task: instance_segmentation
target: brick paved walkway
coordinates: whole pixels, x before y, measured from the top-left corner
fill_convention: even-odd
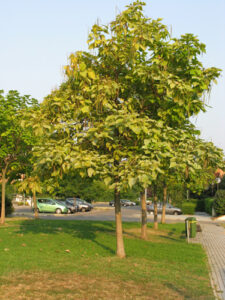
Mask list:
[[[225,228],[214,222],[209,222],[205,223],[201,222],[197,222],[200,224],[202,231],[201,233],[197,233],[197,237],[192,242],[200,242],[206,250],[211,270],[211,282],[214,289],[214,293],[216,298],[225,300]]]

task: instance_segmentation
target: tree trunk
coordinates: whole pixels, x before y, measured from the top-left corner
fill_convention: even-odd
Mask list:
[[[115,213],[116,231],[117,248],[117,252],[116,253],[118,257],[123,258],[126,256],[125,252],[123,239],[122,224],[121,206],[120,199],[120,193],[118,190],[117,185],[115,188],[114,198],[115,206]]]
[[[212,188],[211,191],[211,196],[214,196],[214,184],[212,184],[211,187]]]
[[[37,206],[36,192],[33,192],[33,196],[34,208],[34,213],[35,219],[38,219],[39,218],[39,214]]]
[[[146,199],[146,195],[145,191],[142,191],[140,195],[141,201],[142,220],[141,229],[141,238],[145,240],[147,239],[147,216]]]
[[[154,208],[154,229],[156,229],[157,231],[158,227],[158,220],[157,205],[157,200],[156,187],[153,188],[153,192]]]
[[[4,225],[5,221],[5,195],[6,179],[6,168],[2,170],[2,193],[1,197],[2,195],[1,202],[1,219],[0,224],[3,225]]]
[[[167,197],[167,186],[164,182],[163,191],[163,205],[162,210],[161,223],[164,224],[165,224],[166,209]]]
[[[186,166],[185,173],[186,187],[186,200],[189,201],[189,193],[190,193],[188,188],[189,176],[189,168],[190,167]]]
[[[186,194],[187,201],[189,201],[189,197],[190,193],[189,189],[187,187]]]

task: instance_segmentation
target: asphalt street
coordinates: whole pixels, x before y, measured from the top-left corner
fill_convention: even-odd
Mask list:
[[[74,214],[63,214],[59,215],[50,213],[40,213],[39,216],[40,219],[48,219],[55,220],[53,219],[70,220],[88,220],[111,221],[115,221],[115,212],[113,207],[111,207],[107,204],[94,204],[94,209],[89,212],[78,212]],[[132,222],[140,222],[141,218],[141,213],[140,206],[136,206],[134,207],[122,207],[122,217],[123,221]],[[31,208],[27,206],[16,206],[15,204],[13,214],[9,217],[17,217],[34,218],[34,214]],[[184,222],[188,215],[166,215],[166,223]],[[209,222],[213,220],[211,218],[208,214],[200,213],[195,215],[197,221]],[[153,222],[153,215],[147,214],[148,222]],[[162,221],[161,220],[161,215],[158,215],[158,222]]]

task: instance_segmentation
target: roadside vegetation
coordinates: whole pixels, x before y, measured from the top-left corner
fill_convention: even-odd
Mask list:
[[[193,33],[174,38],[161,19],[154,20],[145,16],[143,8],[146,3],[136,0],[107,25],[93,24],[88,37],[88,51],[76,51],[69,56],[62,84],[45,97],[41,104],[29,96],[22,96],[16,91],[10,91],[6,94],[0,89],[0,176],[1,192],[0,215],[0,299],[13,298],[15,294],[22,299],[30,298],[63,299],[213,299],[209,281],[206,256],[200,245],[186,245],[183,224],[172,225],[158,224],[157,201],[163,202],[161,223],[166,223],[165,214],[166,203],[170,202],[181,207],[188,213],[201,209],[211,210],[213,200],[198,195],[215,184],[215,169],[224,167],[224,152],[213,144],[200,138],[200,133],[191,122],[191,117],[207,110],[206,99],[222,70],[215,67],[205,68],[200,60],[206,48]],[[55,197],[80,197],[90,201],[115,200],[115,222],[38,221],[37,196],[48,195]],[[5,215],[13,210],[7,189],[33,196],[35,220],[5,220]],[[121,222],[121,198],[140,199],[141,209],[141,224]],[[154,204],[154,226],[147,224],[146,196],[150,196]],[[216,195],[218,212],[224,212],[224,192]]]
[[[65,79],[61,85],[46,96],[39,109],[25,114],[27,122],[23,124],[25,128],[31,127],[38,141],[33,148],[33,157],[29,160],[32,166],[26,174],[26,178],[22,184],[23,190],[32,192],[34,198],[46,186],[49,193],[54,193],[59,187],[64,177],[78,174],[82,178],[93,178],[104,182],[105,186],[113,191],[115,210],[117,244],[116,255],[122,258],[126,256],[123,237],[120,199],[122,191],[138,186],[141,201],[142,231],[142,238],[146,240],[147,234],[146,188],[151,187],[154,206],[154,228],[158,229],[157,206],[159,193],[163,194],[162,223],[165,223],[165,209],[170,191],[176,183],[184,187],[187,200],[190,200],[190,191],[199,192],[214,180],[215,169],[224,165],[223,152],[212,143],[200,139],[200,133],[191,121],[191,117],[207,110],[206,97],[222,71],[215,67],[205,68],[200,60],[207,47],[193,34],[185,34],[175,38],[159,18],[154,20],[145,16],[143,10],[145,3],[140,1],[134,1],[109,24],[94,24],[88,34],[88,51],[76,51],[70,55],[64,70]],[[187,209],[194,211],[194,204]]]
[[[15,220],[7,219],[6,226],[0,228],[0,251],[1,255],[0,268],[0,282],[1,292],[0,299],[10,298],[25,299],[75,299],[205,299],[213,299],[208,272],[207,259],[205,253],[200,245],[186,243],[184,231],[184,224],[175,224],[159,225],[158,231],[154,230],[149,223],[147,229],[147,241],[141,240],[139,223],[123,223],[125,247],[127,255],[126,259],[121,260],[114,255],[116,249],[115,222],[69,221],[23,220]]]
[[[77,51],[71,54],[65,67],[65,78],[61,85],[50,93],[40,105],[31,96],[22,96],[16,91],[9,91],[7,95],[0,91],[0,139],[1,143],[0,154],[1,192],[2,190],[0,224],[4,226],[6,210],[6,186],[16,178],[21,192],[31,194],[33,198],[35,218],[39,218],[36,200],[38,194],[45,192],[54,195],[62,193],[62,186],[66,187],[68,193],[73,183],[72,178],[77,178],[76,183],[87,177],[85,195],[95,194],[93,188],[98,182],[99,190],[108,190],[105,196],[113,193],[115,209],[117,256],[123,258],[127,255],[124,247],[120,199],[124,192],[135,190],[139,192],[141,207],[142,240],[147,238],[147,222],[146,189],[150,187],[154,205],[154,229],[158,229],[157,205],[160,193],[163,204],[161,222],[166,223],[165,214],[166,204],[175,184],[183,187],[189,202],[191,192],[199,193],[215,179],[215,169],[224,165],[223,152],[212,143],[201,139],[199,130],[192,123],[190,118],[206,110],[206,98],[216,80],[220,76],[221,70],[215,67],[205,68],[200,60],[200,55],[205,53],[206,46],[193,34],[185,34],[175,38],[159,18],[154,20],[145,16],[143,10],[145,3],[140,1],[133,1],[107,25],[94,24],[88,36],[88,51]],[[184,205],[185,212],[195,212],[195,205],[189,203]],[[88,186],[88,181],[96,183],[92,187],[92,194]],[[80,193],[78,185],[76,191]]]

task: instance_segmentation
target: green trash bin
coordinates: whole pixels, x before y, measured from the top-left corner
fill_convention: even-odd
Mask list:
[[[187,234],[187,230],[189,230],[189,236],[190,238],[194,238],[196,235],[196,233],[197,221],[195,217],[189,217],[185,219],[185,224],[186,236]]]

